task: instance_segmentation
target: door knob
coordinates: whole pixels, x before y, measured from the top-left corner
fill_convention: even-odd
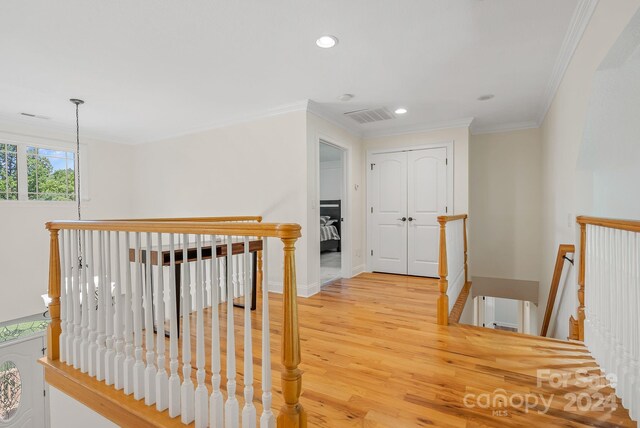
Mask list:
[[[405,217],[401,217],[403,218],[397,219],[403,221],[404,222],[408,219]]]
[[[408,221],[410,222],[414,220],[414,218],[410,217],[408,217]]]

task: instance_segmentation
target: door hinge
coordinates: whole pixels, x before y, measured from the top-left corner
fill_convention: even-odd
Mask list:
[[[445,159],[445,164],[448,165],[448,158]]]
[[[448,207],[445,207],[445,213],[448,213]]]
[[[371,213],[373,213],[373,207],[371,207]]]
[[[46,355],[46,349],[48,348],[44,347],[41,349],[41,351],[43,356]]]
[[[370,253],[371,255],[372,257],[373,255],[373,251],[372,249]]]
[[[47,397],[46,396],[46,390],[43,390],[43,396]]]
[[[375,163],[371,163],[370,166],[370,170],[373,170],[374,168]]]
[[[485,323],[483,323],[482,326],[485,327]]]

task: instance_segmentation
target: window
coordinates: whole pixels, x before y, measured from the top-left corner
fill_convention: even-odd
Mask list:
[[[65,201],[71,201],[75,200],[75,193],[74,154],[71,152],[34,147],[27,147],[28,196],[28,200]]]
[[[0,200],[5,200],[9,199],[18,200],[18,176],[17,153],[17,146],[15,145],[0,143]]]
[[[66,149],[64,145],[61,147],[49,146],[46,141],[42,143],[34,141],[17,142],[9,140],[0,140],[0,201],[12,200],[17,201],[75,201],[75,154],[73,150]]]

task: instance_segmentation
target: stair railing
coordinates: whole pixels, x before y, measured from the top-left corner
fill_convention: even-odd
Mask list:
[[[439,228],[439,279],[438,283],[439,291],[437,302],[437,323],[441,325],[449,325],[449,315],[460,293],[465,289],[468,282],[467,220],[467,214],[450,216],[438,216]]]
[[[543,336],[547,336],[554,307],[564,266],[565,266],[565,261],[569,261],[573,266],[574,260],[568,258],[567,254],[575,254],[575,246],[572,244],[560,244],[558,250],[550,289],[540,335]]]
[[[576,332],[576,338],[583,341],[604,372],[614,383],[616,393],[621,399],[624,406],[629,409],[631,418],[637,420],[640,415],[640,332],[638,328],[640,301],[640,221],[618,220],[582,216],[577,218],[580,229],[580,239],[578,285],[578,302],[577,319],[571,318],[572,330]]]
[[[244,219],[240,222],[208,218],[196,219],[155,219],[123,221],[56,221],[47,223],[50,237],[49,286],[51,322],[48,331],[47,363],[59,360],[155,408],[196,427],[236,427],[275,426],[276,419],[271,409],[271,384],[269,303],[267,287],[262,287],[262,414],[257,416],[253,391],[253,359],[251,307],[256,303],[257,281],[269,282],[267,245],[274,237],[283,243],[283,307],[281,387],[284,403],[277,418],[277,425],[284,427],[306,427],[306,414],[299,401],[301,391],[300,352],[297,312],[295,266],[295,242],[301,236],[298,224],[257,223],[258,218]],[[234,297],[244,299],[243,352],[244,404],[241,411],[237,397],[234,313]],[[220,334],[226,320],[226,358],[222,353]],[[205,347],[205,325],[211,325],[210,348]],[[264,272],[259,276],[257,256],[263,252]],[[210,394],[205,381],[207,361],[211,370]],[[221,389],[222,377],[226,377],[226,400]],[[169,337],[168,352],[165,346],[165,332]],[[204,320],[206,307],[210,313],[210,320]],[[178,356],[178,345],[182,342],[182,354]],[[192,339],[195,343],[195,355],[192,356]],[[221,370],[226,359],[226,375]],[[182,379],[177,373],[182,366]]]

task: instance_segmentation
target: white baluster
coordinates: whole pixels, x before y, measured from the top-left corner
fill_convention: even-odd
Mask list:
[[[179,319],[176,312],[176,302],[180,299],[180,295],[176,295],[175,291],[176,275],[174,238],[174,234],[169,234],[170,270],[169,286],[170,304],[170,367],[169,390],[169,416],[173,418],[180,414],[180,404],[181,400],[180,381],[177,370],[179,366],[178,357],[178,327]]]
[[[98,348],[97,339],[97,319],[96,296],[95,262],[94,257],[94,252],[93,231],[88,231],[88,238],[86,250],[87,258],[87,267],[89,279],[88,284],[88,299],[87,299],[89,315],[89,334],[88,338],[89,342],[88,353],[88,374],[93,377],[96,376],[97,368],[97,352]]]
[[[114,382],[115,367],[114,328],[113,300],[112,283],[112,266],[111,262],[112,258],[111,247],[111,231],[105,233],[105,239],[106,247],[105,251],[106,269],[105,286],[104,288],[105,296],[104,300],[105,304],[106,343],[105,362],[105,383],[111,386]]]
[[[236,395],[236,371],[235,348],[234,323],[233,302],[233,290],[235,285],[233,279],[233,269],[236,265],[233,262],[233,258],[232,237],[230,235],[227,239],[227,284],[228,288],[227,311],[227,391],[227,400],[225,404],[225,428],[234,428],[239,426],[239,404]]]
[[[151,233],[147,232],[146,237],[145,265],[146,277],[145,281],[144,304],[145,329],[146,345],[146,362],[147,364],[145,372],[145,404],[150,405],[155,404],[156,395],[155,384],[157,371],[155,365],[154,338],[153,311],[153,301],[152,297],[153,291],[151,263],[152,238]]]
[[[243,377],[244,381],[244,393],[245,403],[242,413],[242,422],[243,428],[251,428],[256,427],[256,409],[253,403],[253,397],[254,393],[253,384],[253,364],[252,341],[251,309],[252,303],[252,293],[249,269],[251,264],[250,262],[249,241],[249,237],[244,237],[243,247],[244,249],[243,259],[244,272],[243,272],[244,286],[244,373]]]
[[[133,368],[134,376],[133,382],[134,398],[138,401],[144,397],[144,378],[145,366],[142,359],[143,352],[142,343],[143,339],[142,332],[142,291],[143,289],[141,257],[141,237],[139,232],[135,232],[135,262],[134,267],[136,275],[136,280],[133,287],[133,312],[135,359],[135,363]]]
[[[73,232],[70,230],[67,231],[67,239],[68,243],[66,247],[67,261],[65,268],[68,281],[67,294],[66,318],[67,326],[66,330],[67,332],[65,347],[66,361],[67,365],[72,365],[74,360],[73,353],[74,327],[74,308],[75,303],[74,284],[75,260],[73,257],[73,249],[75,245],[73,238]]]
[[[156,410],[161,411],[167,409],[169,397],[168,384],[168,377],[165,365],[165,306],[164,301],[165,285],[163,271],[163,256],[162,233],[158,233],[157,240],[157,244],[158,288],[156,296],[156,313],[157,335],[157,363],[156,386]]]
[[[219,278],[220,292],[221,302],[227,302],[227,292],[228,288],[226,275],[225,275],[227,263],[227,257],[223,257],[219,259]]]
[[[125,356],[124,367],[124,392],[128,395],[132,394],[134,390],[134,367],[135,361],[134,356],[133,333],[133,311],[132,306],[133,302],[132,291],[131,256],[130,232],[125,232],[125,261],[126,259],[125,281],[124,323]]]
[[[74,329],[73,352],[73,367],[80,370],[81,364],[81,295],[82,291],[81,282],[81,272],[82,268],[80,258],[80,231],[76,230],[74,232],[74,263],[76,267],[74,274],[74,287],[73,291],[74,297]]]
[[[81,357],[80,366],[81,373],[86,373],[88,370],[88,353],[89,343],[88,339],[89,333],[89,300],[87,288],[88,288],[87,267],[87,259],[83,257],[81,273],[81,283],[82,290],[81,294],[82,298],[81,313],[81,336],[80,353]],[[82,230],[81,234],[82,251],[86,251],[86,231]]]
[[[263,247],[262,252],[263,256],[262,295],[262,392],[263,411],[260,420],[260,428],[275,428],[275,416],[272,411],[271,406],[272,401],[271,366],[270,333],[269,306],[268,284],[269,279],[268,272],[268,238],[263,237]]]
[[[65,236],[66,230],[61,230],[59,234],[60,238],[60,261],[62,269],[62,275],[60,295],[60,307],[61,333],[59,339],[59,360],[65,363],[67,359],[66,354],[66,346],[68,326],[66,321],[67,319],[67,288],[69,285],[69,278],[67,268],[65,249]]]
[[[105,295],[106,269],[104,245],[104,232],[99,230],[98,235],[99,240],[98,247],[99,272],[98,283],[98,315],[97,322],[98,328],[97,343],[98,345],[96,361],[96,379],[101,381],[104,380],[105,372],[106,337],[105,330]]]
[[[114,385],[117,390],[123,389],[124,385],[124,343],[123,336],[124,330],[123,322],[124,306],[122,300],[122,292],[121,259],[120,232],[115,232],[115,245],[116,251],[115,255],[116,263],[116,282],[114,291],[115,297],[115,315],[114,324],[116,353],[114,361]],[[125,255],[128,255],[128,251],[125,251]],[[128,263],[128,257],[125,262]]]
[[[220,390],[221,379],[220,372],[221,367],[220,358],[219,307],[219,282],[217,256],[217,236],[212,236],[212,252],[211,275],[212,280],[211,285],[212,292],[211,295],[211,311],[212,315],[211,324],[211,332],[212,336],[211,341],[211,369],[212,373],[211,382],[213,390],[210,399],[210,424],[211,428],[223,428],[224,419],[223,406],[223,396]]]
[[[196,324],[196,364],[197,370],[196,374],[197,382],[197,386],[195,392],[195,426],[198,428],[206,428],[208,424],[209,409],[208,408],[208,392],[205,383],[205,355],[204,332],[204,323],[203,306],[205,282],[203,267],[204,265],[202,258],[202,235],[196,235],[196,282],[195,286],[196,306],[197,315]]]
[[[632,328],[633,336],[633,364],[634,380],[632,386],[632,392],[630,408],[630,416],[635,420],[640,419],[640,329]],[[639,313],[638,308],[640,308],[640,233],[634,233],[632,238],[631,251],[631,257],[633,261],[632,270],[632,281],[630,284],[634,291],[634,298],[631,303],[634,311],[634,319],[638,320]]]
[[[183,423],[188,424],[194,421],[194,403],[195,395],[194,386],[191,377],[191,351],[190,334],[191,294],[190,269],[188,255],[189,235],[183,234],[183,252],[182,267],[183,271],[182,278],[182,286],[183,304],[182,308],[183,324],[183,350],[182,354],[183,362],[183,381],[181,389],[181,419]]]

